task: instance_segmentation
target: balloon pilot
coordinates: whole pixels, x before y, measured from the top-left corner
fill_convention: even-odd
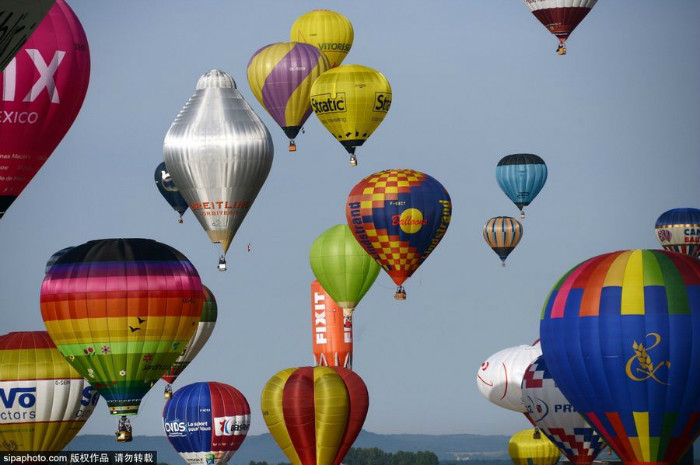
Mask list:
[[[564,44],[562,43],[560,43],[557,48],[556,53],[561,56],[566,54],[566,48]]]
[[[394,296],[395,299],[398,300],[405,300],[406,298],[406,293],[404,287],[401,285],[399,285]]]
[[[227,266],[225,256],[223,255],[221,255],[218,263],[217,269],[222,272],[227,270]]]
[[[290,139],[289,142],[289,152],[296,152],[297,149],[296,148],[295,140],[294,139]]]
[[[117,442],[131,442],[133,438],[132,437],[132,428],[130,422],[126,416],[122,415],[118,422],[118,430],[116,433],[116,438]]]
[[[166,400],[172,398],[173,393],[172,386],[168,383],[165,388],[164,393],[164,397]]]

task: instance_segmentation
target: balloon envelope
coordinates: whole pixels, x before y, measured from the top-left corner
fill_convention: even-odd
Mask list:
[[[67,252],[51,267],[42,284],[40,297],[42,318],[59,351],[82,376],[89,380],[105,399],[112,415],[131,415],[137,413],[142,398],[178,357],[194,332],[202,311],[202,285],[197,271],[185,256],[170,246],[149,239],[104,239],[85,243]]]
[[[3,0],[0,6],[0,22],[3,26],[4,31],[0,40],[0,71],[4,70],[7,65],[28,39],[52,6],[53,6],[56,0]]]
[[[513,154],[503,157],[499,162],[496,169],[496,178],[499,185],[502,190],[521,211],[521,217],[524,218],[523,207],[529,205],[542,189],[547,179],[547,167],[544,161],[539,156],[532,154]]]
[[[219,243],[225,254],[235,234],[247,214],[270,171],[273,158],[273,144],[268,130],[237,89],[232,77],[223,71],[211,70],[200,78],[195,92],[175,119],[166,135],[164,143],[164,160],[177,187],[213,243]]]
[[[347,225],[336,225],[323,232],[312,244],[309,255],[310,265],[315,276],[323,287],[344,310],[346,314],[350,314],[371,287],[379,274],[380,268],[377,264],[356,241]]]
[[[497,352],[489,357],[481,364],[476,377],[476,384],[481,394],[489,401],[503,408],[527,414],[527,411],[522,399],[521,382],[527,368],[542,352],[539,341],[532,345],[521,345],[507,348]]]
[[[682,254],[656,250],[627,250],[597,256],[575,267],[560,279],[545,302],[540,329],[543,353],[553,378],[566,397],[626,463],[674,463],[700,434],[700,378],[694,375],[700,355],[700,261]]]
[[[263,417],[272,436],[293,465],[339,465],[358,435],[365,420],[369,404],[367,389],[359,375],[347,369],[339,367],[305,367],[285,369],[279,372],[270,379],[262,390],[261,405]]]
[[[154,175],[154,181],[159,192],[168,203],[180,216],[180,220],[188,208],[187,201],[182,196],[179,190],[176,186],[169,173],[164,162],[161,162],[156,168]]]
[[[394,169],[371,174],[358,183],[351,191],[346,202],[346,214],[347,222],[355,238],[365,251],[377,261],[397,285],[403,284],[427,258],[443,238],[450,223],[452,206],[450,197],[447,191],[437,180],[426,174],[411,169]]]
[[[174,383],[177,378],[187,367],[199,353],[209,339],[214,329],[217,320],[218,312],[218,308],[215,297],[206,286],[203,286],[203,306],[201,315],[195,332],[192,336],[180,355],[161,378],[168,383]]]
[[[61,451],[80,430],[90,416],[99,398],[97,391],[65,361],[47,333],[43,331],[15,332],[0,336],[0,393],[4,406],[0,420],[0,451],[12,452],[19,451]]]
[[[561,44],[564,44],[572,32],[596,4],[598,0],[525,0],[525,4],[533,14],[552,34],[556,36]]]
[[[697,258],[700,256],[700,210],[693,208],[675,208],[662,213],[657,220],[655,226],[656,237],[665,250],[682,253]]]
[[[90,56],[86,36],[78,19],[64,0],[57,0],[44,19],[14,58],[9,62],[2,74],[0,113],[4,115],[0,130],[0,170],[4,174],[0,178],[0,218],[4,214],[46,161],[72,125],[81,107],[87,90],[90,72]]]
[[[536,437],[534,429],[527,429],[517,433],[509,439],[508,448],[509,456],[515,465],[555,465],[559,460],[561,455],[558,449],[546,436],[542,435]]]
[[[486,242],[499,257],[505,267],[505,260],[518,244],[522,237],[523,229],[521,224],[514,218],[504,216],[500,216],[489,219],[483,228],[483,236]]]
[[[590,465],[606,445],[600,436],[575,409],[561,392],[548,370],[543,356],[539,356],[527,369],[523,377],[521,385],[523,400],[530,418],[559,449],[568,459],[570,463],[577,465]]]
[[[290,31],[290,41],[308,43],[318,48],[327,58],[331,67],[337,67],[344,60],[351,48],[354,38],[354,33],[352,25],[348,18],[341,14],[330,10],[319,9],[306,13],[295,20]]]
[[[323,288],[318,281],[312,281],[311,286],[312,336],[312,347],[316,366],[341,366],[348,369],[352,369],[352,353],[353,349],[352,328],[352,314],[346,315],[341,308]]]
[[[249,61],[247,71],[248,83],[255,97],[283,130],[289,139],[295,138],[312,111],[310,101],[311,86],[318,77],[330,67],[327,59],[316,46],[303,43],[288,42],[271,44],[258,50]]]
[[[171,444],[184,460],[193,465],[222,465],[227,463],[239,448],[246,436],[250,426],[250,410],[248,402],[241,392],[227,384],[215,382],[198,382],[183,387],[175,392],[163,409],[163,424],[166,435]]]

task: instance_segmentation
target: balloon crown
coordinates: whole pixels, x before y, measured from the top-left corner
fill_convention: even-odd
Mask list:
[[[200,77],[197,83],[196,89],[198,90],[208,88],[231,88],[236,89],[237,87],[235,82],[231,75],[223,71],[216,69],[212,69]]]

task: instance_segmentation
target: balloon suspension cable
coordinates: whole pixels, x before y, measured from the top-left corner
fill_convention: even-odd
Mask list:
[[[350,163],[349,161],[350,166],[357,166],[357,159],[355,154],[353,153],[352,152],[350,159]]]
[[[173,398],[172,397],[172,392],[173,394],[172,387],[169,383],[167,383],[164,392],[164,398],[167,399]]]
[[[118,428],[116,434],[116,442],[131,442],[133,438],[132,437],[132,429],[131,424],[129,420],[126,416],[122,415],[118,421]]]
[[[221,255],[218,263],[217,269],[222,272],[227,270],[227,265],[226,260],[224,255]]]
[[[524,210],[521,209],[520,213],[520,217],[521,219],[525,219],[525,214]]]
[[[535,427],[533,434],[533,439],[541,439],[541,433],[539,427]]]
[[[399,286],[398,286],[395,294],[394,297],[397,300],[405,300],[406,298],[406,292],[402,285],[401,285]]]
[[[296,152],[297,148],[296,149],[296,144],[294,139],[290,139],[289,142],[289,152]]]

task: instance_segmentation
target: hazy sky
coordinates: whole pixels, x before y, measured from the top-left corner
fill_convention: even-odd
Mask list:
[[[312,364],[308,251],[313,240],[328,227],[345,222],[344,203],[350,189],[366,175],[388,168],[410,168],[426,172],[445,185],[453,201],[453,220],[441,244],[406,284],[407,301],[394,301],[394,285],[384,272],[356,310],[354,368],[368,385],[371,405],[364,429],[380,433],[512,433],[529,425],[523,416],[492,405],[478,393],[474,378],[482,360],[502,348],[531,342],[538,337],[540,311],[552,285],[568,268],[593,255],[626,248],[658,248],[653,229],[658,214],[673,207],[700,207],[700,2],[683,0],[600,1],[569,39],[567,56],[556,56],[556,41],[519,0],[386,1],[69,0],[87,32],[92,62],[90,85],[80,116],[56,151],[0,222],[0,284],[1,332],[43,329],[38,298],[47,258],[60,248],[108,237],[149,237],[176,247],[192,261],[219,302],[219,319],[211,340],[174,386],[206,379],[232,384],[246,395],[253,411],[251,434],[267,433],[258,401],[264,383],[280,369]],[[162,158],[163,139],[172,121],[194,91],[198,77],[214,67],[232,74],[241,92],[269,128],[277,150],[271,173],[231,247],[227,273],[216,271],[218,251],[189,211],[182,226],[153,184],[153,171]],[[359,167],[348,167],[346,152],[312,115],[293,155],[287,152],[287,138],[251,94],[245,72],[249,57],[262,46],[289,39],[289,27],[298,16],[320,6],[344,13],[353,23],[356,39],[345,63],[365,64],[384,73],[393,87],[393,102],[387,118],[358,153]],[[482,226],[491,216],[519,214],[495,182],[495,165],[504,154],[534,152],[547,161],[548,183],[527,211],[523,239],[504,267],[482,238]],[[134,423],[135,434],[161,434],[162,382],[148,394]],[[82,432],[112,434],[116,421],[102,401]]]

